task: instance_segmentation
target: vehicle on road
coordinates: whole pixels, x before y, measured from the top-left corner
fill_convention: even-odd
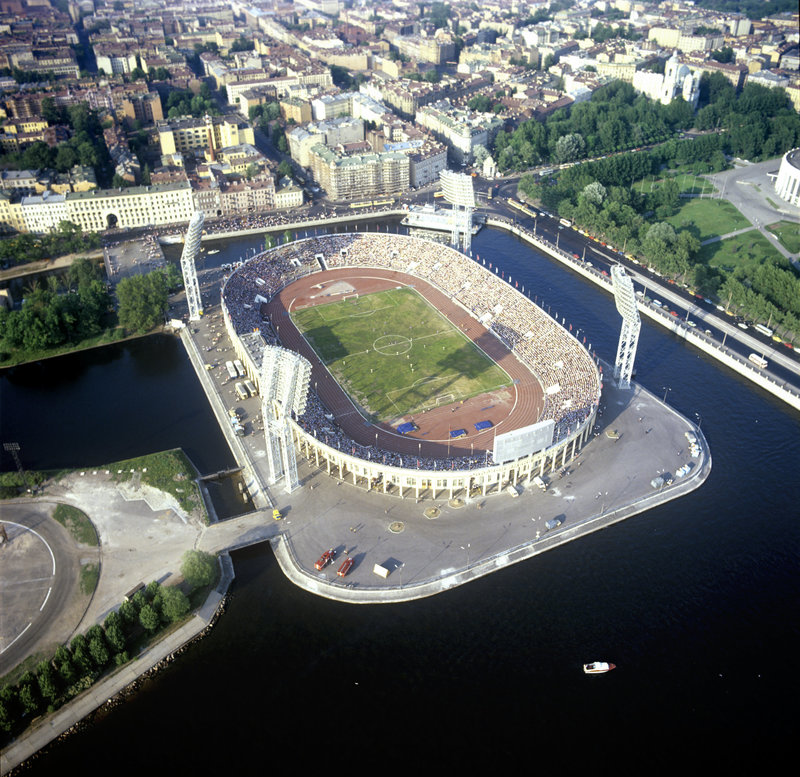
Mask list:
[[[759,355],[755,353],[751,353],[748,357],[749,360],[761,369],[765,369],[768,365],[768,361],[764,357]]]
[[[315,569],[322,570],[329,564],[334,560],[334,556],[335,552],[333,548],[331,548],[324,552],[315,564]]]
[[[352,557],[348,557],[342,564],[339,568],[337,572],[337,576],[342,577],[346,576],[355,561]]]

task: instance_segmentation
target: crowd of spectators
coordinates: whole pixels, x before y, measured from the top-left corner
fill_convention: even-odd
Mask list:
[[[537,421],[552,419],[555,423],[554,442],[574,432],[591,414],[599,402],[601,387],[599,370],[591,356],[577,340],[530,299],[481,264],[452,249],[418,238],[392,234],[348,233],[307,238],[274,248],[239,266],[223,282],[222,305],[238,335],[259,330],[267,343],[276,345],[278,338],[262,307],[277,291],[300,277],[329,268],[349,267],[379,267],[416,276],[434,285],[502,339],[539,380],[544,391],[544,409]],[[350,454],[399,466],[417,466],[426,469],[470,469],[491,463],[491,454],[441,459],[403,456],[375,446],[361,446],[347,437],[311,391],[307,408],[299,422],[322,441]]]

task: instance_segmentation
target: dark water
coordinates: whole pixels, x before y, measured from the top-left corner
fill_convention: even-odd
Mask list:
[[[121,707],[36,760],[36,774],[55,774],[74,764],[107,763],[120,775],[142,774],[170,763],[182,773],[250,772],[280,768],[400,771],[443,768],[509,770],[571,774],[577,771],[661,774],[669,767],[710,766],[740,774],[771,772],[796,736],[799,683],[793,661],[800,648],[798,552],[800,548],[800,415],[645,321],[637,355],[637,379],[689,417],[699,416],[712,450],[713,470],[707,482],[693,494],[454,591],[414,603],[385,606],[349,606],[310,596],[286,582],[267,547],[235,553],[236,579],[229,608],[212,633]],[[121,415],[144,419],[180,385],[192,392],[191,368],[169,342],[157,364],[139,365],[140,358],[128,352],[103,364],[84,365],[80,376],[43,367],[22,386],[30,396],[15,429],[25,452],[46,461],[46,450],[70,460],[116,457],[104,452],[111,421]],[[483,231],[472,251],[495,262],[586,334],[600,356],[613,361],[620,323],[611,298],[502,233]],[[220,447],[202,402],[196,407],[174,402],[159,418],[175,420],[171,430],[154,430],[126,422],[112,443],[129,456],[166,435],[198,457]],[[56,411],[40,408],[42,401],[58,402],[62,414],[72,414],[70,403],[85,401],[74,384],[88,380],[97,395],[134,379],[138,404],[106,414],[94,433],[63,441]],[[609,675],[584,677],[579,665],[590,660],[611,660],[620,667]]]

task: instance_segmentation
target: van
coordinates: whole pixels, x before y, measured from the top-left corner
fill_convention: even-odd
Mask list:
[[[520,495],[515,485],[510,484],[506,487],[506,491],[511,497],[516,498]]]
[[[559,518],[554,518],[545,522],[545,526],[548,531],[556,528],[562,524],[562,520]]]
[[[235,384],[235,392],[240,401],[248,398],[249,394],[246,388],[240,381]]]

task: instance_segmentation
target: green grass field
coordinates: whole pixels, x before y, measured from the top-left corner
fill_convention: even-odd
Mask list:
[[[292,319],[337,381],[372,420],[387,421],[428,408],[449,404],[511,383],[510,377],[413,289],[400,288],[293,311]]]
[[[682,201],[679,212],[665,220],[677,230],[687,229],[702,242],[707,239],[748,227],[750,223],[732,204],[724,200],[699,198]]]
[[[746,269],[753,268],[764,261],[769,261],[781,266],[789,266],[788,262],[772,244],[758,230],[754,229],[742,234],[702,246],[696,256],[699,262],[731,272],[738,267]]]
[[[786,221],[780,221],[767,227],[768,230],[776,235],[781,244],[791,253],[795,253],[800,252],[800,224]]]

